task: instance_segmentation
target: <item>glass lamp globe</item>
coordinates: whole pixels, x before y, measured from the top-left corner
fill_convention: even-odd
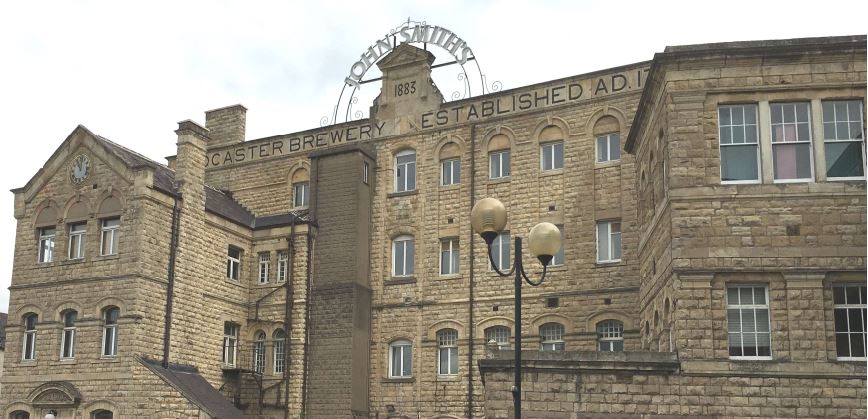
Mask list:
[[[554,255],[558,253],[561,247],[561,232],[554,224],[546,222],[542,222],[533,227],[529,236],[529,248],[532,254],[536,256],[544,266],[550,262]]]
[[[475,204],[471,211],[471,223],[474,231],[482,236],[486,243],[490,245],[500,232],[505,228],[507,220],[507,212],[503,203],[495,198],[484,198]]]

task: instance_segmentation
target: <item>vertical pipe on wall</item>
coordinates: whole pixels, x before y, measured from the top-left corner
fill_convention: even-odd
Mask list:
[[[291,320],[293,301],[294,265],[295,255],[295,237],[296,217],[293,216],[290,227],[290,234],[288,238],[288,275],[284,284],[285,289],[284,322],[284,366],[283,370],[284,390],[284,419],[289,419],[289,394],[290,384],[289,375],[291,356],[291,350],[292,322]]]
[[[180,192],[174,199],[171,224],[170,241],[169,258],[167,272],[167,291],[165,311],[165,318],[163,342],[163,355],[162,364],[163,368],[168,368],[169,364],[169,359],[171,328],[174,292],[175,266],[179,237],[180,209],[178,204],[181,197]]]
[[[475,328],[474,319],[474,239],[475,235],[471,226],[469,234],[469,307],[468,340],[469,347],[468,354],[468,386],[467,395],[468,399],[467,418],[472,419],[473,415],[473,404],[474,390],[473,381],[474,377],[473,370],[474,348],[474,332]],[[476,126],[471,124],[470,129],[470,192],[470,207],[472,208],[475,203],[475,136]]]

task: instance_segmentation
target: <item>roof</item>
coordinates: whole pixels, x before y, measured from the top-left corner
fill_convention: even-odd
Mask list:
[[[122,161],[131,168],[148,167],[154,169],[154,178],[153,176],[154,187],[166,193],[173,194],[177,193],[174,183],[174,171],[165,165],[159,163],[125,147],[111,141],[104,137],[94,134],[93,136],[104,148],[107,151]]]
[[[0,313],[0,350],[5,350],[6,336],[6,328],[8,317],[8,313]]]
[[[163,368],[159,361],[144,358],[139,361],[151,371],[176,390],[182,394],[185,398],[205,412],[214,419],[244,419],[242,411],[238,409],[225,397],[205,380],[193,366],[170,363],[168,368]]]

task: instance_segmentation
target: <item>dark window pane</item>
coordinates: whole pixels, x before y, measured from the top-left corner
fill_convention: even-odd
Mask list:
[[[865,357],[865,348],[863,339],[861,334],[850,334],[850,349],[852,357]]]
[[[848,104],[849,112],[848,110],[849,117],[847,118],[851,121],[861,121],[860,103],[857,101],[849,101]]]
[[[823,121],[826,122],[834,121],[834,106],[833,102],[822,102],[823,117]]]
[[[834,309],[835,331],[838,332],[844,332],[848,331],[847,320],[847,309]]]
[[[781,105],[780,105],[775,104],[771,105],[771,114],[772,124],[780,124],[782,121],[783,109]]]
[[[809,119],[808,112],[809,114],[809,107],[807,103],[800,103],[795,106],[796,110],[796,114],[797,122],[807,122]]]
[[[719,116],[720,124],[721,126],[726,125],[731,125],[730,112],[730,108],[726,107],[723,107],[719,109]]]
[[[752,144],[756,144],[757,142],[757,133],[756,129],[757,129],[756,125],[750,125],[745,127],[745,143]]]
[[[756,106],[754,105],[749,105],[744,107],[744,111],[745,121],[746,124],[756,124]]]
[[[773,149],[774,171],[775,179],[806,179],[811,177],[810,150],[808,142],[798,144],[779,144],[773,145]]]
[[[836,333],[836,341],[837,357],[850,357],[850,346],[848,336],[848,334],[844,333]]]
[[[744,139],[745,135],[744,134],[744,128],[741,126],[737,126],[732,128],[732,143],[735,144],[742,144],[745,142]]]
[[[860,309],[848,309],[849,331],[859,333],[864,332],[864,328],[862,324],[862,314]]]
[[[862,158],[861,142],[826,142],[826,153],[827,177],[860,177],[864,175],[863,163]]]
[[[757,349],[754,345],[748,346],[747,343],[746,343],[743,349],[743,356],[758,356]]]
[[[833,288],[833,298],[834,304],[845,304],[844,289],[844,287],[838,286],[834,287]]]
[[[768,346],[759,346],[758,348],[757,355],[760,356],[770,356],[770,347]]]
[[[824,123],[823,128],[824,126],[824,138],[827,139],[837,139],[836,131],[835,128],[837,126],[833,123]]]
[[[784,105],[782,106],[783,110],[783,122],[786,123],[791,123],[795,122],[795,107],[791,105]]]
[[[731,144],[732,142],[732,128],[730,127],[721,127],[720,132],[720,143],[723,144]]]
[[[609,141],[610,145],[610,160],[620,160],[620,140],[618,134],[612,134]]]
[[[732,115],[732,125],[744,125],[743,110],[745,108],[738,106],[740,107],[735,107],[731,109]]]
[[[859,295],[859,291],[858,287],[854,286],[845,286],[846,296],[846,303],[851,305],[854,304],[859,304],[860,300]]]
[[[835,118],[838,122],[843,120],[846,121],[848,117],[847,102],[834,102],[835,110]]]

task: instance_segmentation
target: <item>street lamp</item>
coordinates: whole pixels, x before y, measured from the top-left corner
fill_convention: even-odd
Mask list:
[[[522,277],[530,286],[538,286],[542,284],[546,274],[546,267],[561,247],[561,235],[559,229],[553,224],[547,222],[539,223],[531,229],[529,240],[530,252],[538,258],[543,267],[543,271],[539,280],[535,282],[528,278],[523,268],[522,259],[522,239],[516,235],[514,240],[515,246],[513,266],[510,271],[505,273],[500,271],[492,256],[491,247],[493,242],[506,225],[507,219],[507,213],[504,204],[495,198],[484,198],[475,204],[471,212],[471,223],[473,228],[486,242],[488,249],[488,258],[496,273],[504,278],[514,274],[515,298],[514,302],[515,328],[515,341],[514,356],[515,370],[514,385],[512,390],[515,414],[515,418],[521,418],[521,295]]]

